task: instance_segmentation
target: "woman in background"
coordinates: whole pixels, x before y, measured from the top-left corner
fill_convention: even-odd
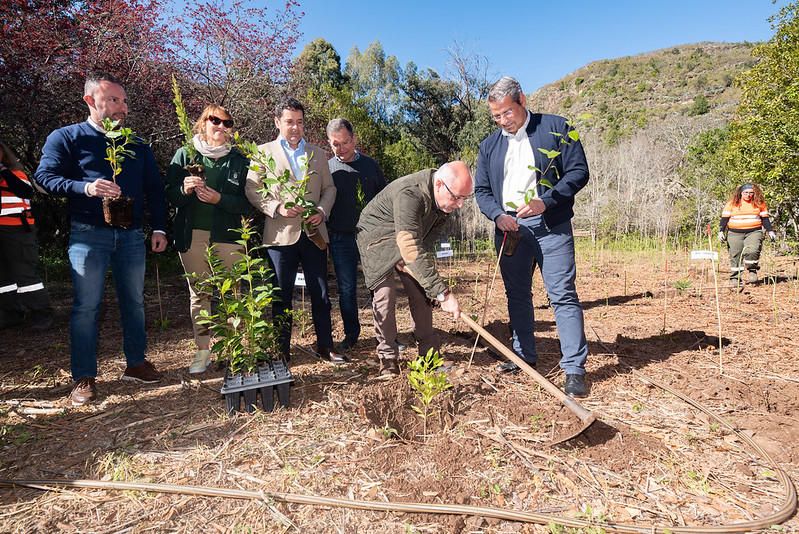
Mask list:
[[[758,279],[759,260],[764,236],[764,228],[773,242],[777,237],[773,231],[764,197],[761,189],[756,184],[746,183],[737,188],[724,208],[721,216],[719,237],[720,241],[727,241],[730,259],[730,274],[729,287],[739,287],[743,281],[742,275],[744,271],[748,271],[748,282],[752,284],[756,283]]]
[[[166,196],[176,208],[174,227],[174,243],[186,273],[202,276],[209,273],[210,267],[206,258],[206,248],[214,244],[214,250],[225,266],[230,267],[239,257],[235,254],[242,248],[235,242],[240,236],[231,230],[241,226],[242,217],[251,214],[251,206],[244,194],[249,161],[230,144],[234,122],[229,112],[223,107],[211,104],[206,107],[194,126],[193,144],[198,153],[194,161],[190,161],[186,149],[181,147],[174,156],[167,173]],[[189,373],[196,374],[205,372],[210,362],[210,333],[206,327],[197,323],[202,309],[210,312],[210,297],[197,292],[194,279],[188,278],[190,308],[196,351],[194,359],[189,368]],[[191,173],[186,169],[196,163],[203,167],[203,176]]]

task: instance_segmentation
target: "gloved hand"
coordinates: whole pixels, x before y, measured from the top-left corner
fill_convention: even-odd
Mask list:
[[[726,236],[725,233],[720,231],[718,234],[718,238],[720,242],[724,242],[726,240]]]
[[[773,242],[777,240],[776,239],[777,237],[775,232],[773,231],[769,231],[768,234],[769,239]]]

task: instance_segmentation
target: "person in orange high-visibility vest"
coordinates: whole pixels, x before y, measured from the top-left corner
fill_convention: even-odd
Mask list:
[[[765,231],[773,242],[777,237],[772,228],[769,214],[762,191],[756,184],[745,183],[737,188],[723,209],[720,224],[719,240],[727,241],[730,259],[730,286],[740,287],[743,277],[743,272],[748,270],[748,283],[756,283],[758,279],[759,260]]]
[[[52,322],[52,313],[49,296],[38,273],[39,263],[38,249],[29,199],[33,196],[33,186],[12,151],[0,141],[0,328],[20,325],[28,316],[31,329],[42,330],[49,328]]]

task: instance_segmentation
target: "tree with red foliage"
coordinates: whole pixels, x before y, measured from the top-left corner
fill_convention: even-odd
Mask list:
[[[7,141],[29,171],[36,167],[45,138],[55,128],[85,119],[87,111],[82,98],[85,73],[94,70],[107,71],[121,80],[127,91],[131,110],[128,124],[150,141],[160,162],[165,166],[178,144],[179,134],[171,104],[171,74],[175,74],[196,106],[188,108],[197,113],[208,102],[223,103],[235,113],[238,123],[257,125],[252,132],[244,132],[254,138],[265,138],[271,131],[260,131],[270,115],[275,88],[285,82],[298,32],[297,1],[288,0],[273,10],[263,7],[253,8],[243,1],[199,0],[185,4],[180,13],[169,15],[169,8],[178,9],[166,0],[3,0],[0,4],[0,122],[0,137]],[[59,202],[49,198],[38,227],[44,236],[55,235],[65,222],[45,220],[58,213]]]

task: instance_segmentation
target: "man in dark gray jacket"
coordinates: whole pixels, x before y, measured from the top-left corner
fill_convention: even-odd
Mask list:
[[[443,310],[452,314],[456,320],[460,315],[460,306],[435,267],[435,240],[437,232],[451,213],[460,208],[473,191],[473,181],[468,166],[459,160],[442,165],[438,170],[427,169],[393,181],[374,198],[364,209],[359,220],[357,241],[367,287],[373,291],[373,311],[378,344],[377,351],[381,366],[380,375],[390,377],[399,374],[395,307],[396,303],[395,274],[399,277],[407,294],[420,354],[424,354],[431,348],[438,349],[438,340],[432,325],[432,301],[437,300]]]

